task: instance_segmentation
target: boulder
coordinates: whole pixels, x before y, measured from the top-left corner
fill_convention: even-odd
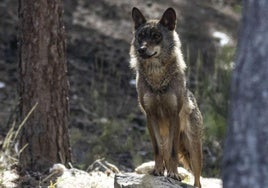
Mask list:
[[[49,177],[56,176],[56,180],[51,181],[53,185],[57,185],[58,188],[82,188],[86,187],[95,188],[157,188],[193,188],[194,178],[192,174],[184,168],[180,167],[178,169],[179,174],[184,178],[181,182],[165,176],[153,176],[148,174],[154,168],[154,162],[144,163],[135,169],[135,172],[128,173],[119,171],[118,168],[105,161],[101,160],[98,160],[88,167],[88,172],[80,170],[74,168],[68,169],[62,164],[55,164],[50,170],[50,175],[44,179],[49,179]],[[202,188],[222,188],[222,182],[220,179],[212,178],[205,178],[201,177]]]
[[[182,182],[163,176],[153,176],[149,175],[149,173],[154,167],[154,162],[152,161],[150,162],[144,163],[135,169],[135,173],[123,173],[115,174],[114,187],[117,188],[172,188],[193,188],[194,180],[194,178],[192,174],[187,170],[181,167],[178,167],[178,171],[179,173],[183,178]],[[220,179],[214,178],[207,178],[201,177],[200,179],[202,187],[203,188],[222,188],[222,182]]]
[[[194,188],[194,187],[168,177],[162,176],[153,176],[146,174],[128,173],[124,173],[122,174],[117,174],[115,175],[114,188]]]

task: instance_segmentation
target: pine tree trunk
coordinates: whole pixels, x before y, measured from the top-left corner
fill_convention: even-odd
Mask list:
[[[231,101],[229,118],[227,136],[225,144],[223,163],[223,188],[232,188],[236,187],[247,188],[261,188],[268,187],[268,110],[268,0],[245,0],[242,23],[237,54],[236,65],[233,74],[231,93]]]
[[[60,162],[64,164],[70,162],[71,158],[68,131],[68,118],[69,114],[68,93],[69,85],[67,77],[67,71],[65,55],[65,32],[62,18],[63,16],[62,0],[19,0],[19,67],[20,85],[19,89],[20,95],[20,116],[23,119],[35,104],[38,104],[36,108],[24,126],[22,132],[20,140],[20,149],[27,145],[20,155],[19,161],[23,168],[28,170],[41,171],[47,170],[54,163]]]

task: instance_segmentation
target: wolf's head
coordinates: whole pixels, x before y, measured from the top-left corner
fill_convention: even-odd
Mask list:
[[[169,8],[165,11],[160,20],[148,20],[148,22],[140,11],[140,10],[134,7],[132,11],[132,16],[134,23],[134,37],[132,43],[131,52],[131,56],[135,58],[140,61],[156,58],[163,62],[168,59],[172,58],[177,51],[180,47],[180,42],[177,33],[175,32],[176,22],[176,14],[174,8]]]

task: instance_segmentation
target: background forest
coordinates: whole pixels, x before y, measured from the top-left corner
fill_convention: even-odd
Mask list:
[[[232,70],[236,43],[238,25],[240,17],[241,2],[237,0],[208,0],[204,1],[184,0],[177,1],[169,0],[146,1],[102,0],[95,1],[91,0],[64,0],[65,20],[67,47],[67,58],[70,86],[70,135],[73,158],[73,165],[85,170],[95,159],[103,158],[119,167],[120,170],[130,171],[143,162],[152,160],[152,151],[148,133],[146,128],[145,119],[138,106],[134,78],[134,73],[129,67],[129,49],[133,26],[131,18],[131,11],[133,6],[140,8],[147,17],[158,18],[167,7],[172,7],[177,11],[178,19],[177,30],[182,41],[184,58],[188,66],[187,70],[188,86],[195,94],[204,118],[204,163],[203,176],[220,177],[220,164],[226,123],[229,94],[230,74]],[[18,98],[17,87],[18,78],[17,69],[18,65],[17,38],[17,24],[18,20],[17,11],[17,1],[3,0],[0,3],[0,145],[13,124],[16,120]]]

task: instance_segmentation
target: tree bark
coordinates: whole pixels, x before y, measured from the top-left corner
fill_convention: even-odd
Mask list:
[[[268,187],[268,158],[267,154],[268,150],[268,64],[268,0],[244,0],[244,6],[243,15],[237,54],[236,64],[233,74],[231,89],[231,100],[228,127],[223,160],[223,188],[229,188],[239,187],[248,188],[261,188]]]
[[[23,168],[27,170],[40,171],[46,170],[54,163],[60,162],[65,164],[71,161],[71,157],[68,130],[69,107],[68,98],[69,83],[67,77],[67,70],[65,54],[65,32],[62,18],[63,16],[62,0],[19,0],[19,72],[20,80],[19,84],[20,100],[20,115],[23,119],[37,102],[37,106],[23,127],[20,139],[20,148],[26,147],[20,155],[19,160]]]

